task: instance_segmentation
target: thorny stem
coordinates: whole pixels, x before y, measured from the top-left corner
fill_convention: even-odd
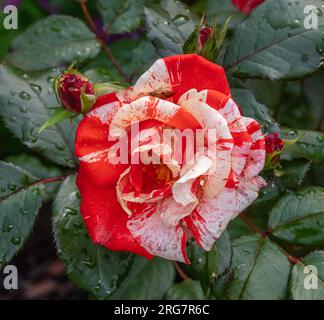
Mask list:
[[[80,0],[80,5],[83,13],[87,21],[89,26],[94,33],[95,33],[97,38],[100,42],[103,50],[117,71],[123,79],[126,82],[130,82],[129,81],[118,62],[115,58],[110,49],[103,38],[100,34],[96,25],[92,17],[89,12],[87,5],[87,0]]]
[[[177,262],[174,262],[174,264],[175,268],[182,280],[188,280],[190,279],[184,272],[180,267]]]
[[[241,213],[239,216],[243,222],[247,224],[252,230],[260,235],[264,238],[269,238],[268,234],[271,234],[272,230],[270,228],[268,231],[264,232],[259,228],[248,218],[247,218],[245,214]],[[305,266],[304,265],[298,258],[291,255],[287,252],[281,247],[279,245],[279,247],[281,251],[288,259],[291,263],[296,264],[300,264],[301,266]]]

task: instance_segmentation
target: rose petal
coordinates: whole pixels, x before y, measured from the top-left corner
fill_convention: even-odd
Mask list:
[[[150,254],[167,259],[174,260],[182,262],[189,263],[185,248],[187,237],[181,226],[168,226],[162,221],[161,214],[161,205],[149,204],[144,211],[129,218],[127,225],[130,232],[140,245],[147,250]]]
[[[212,166],[214,162],[209,158],[203,155],[198,158],[196,163],[189,169],[185,167],[185,172],[182,168],[180,175],[181,176],[174,184],[172,189],[172,193],[174,198],[177,202],[183,206],[185,206],[193,202],[197,202],[197,198],[194,192],[192,187],[197,178],[207,173]]]
[[[77,185],[82,195],[81,208],[80,208],[82,215],[90,236],[93,242],[106,246],[108,249],[118,251],[129,251],[146,257],[147,258],[153,258],[150,254],[137,243],[130,233],[126,226],[128,216],[122,209],[117,201],[115,188],[111,186],[99,188],[89,182],[82,169],[79,172],[77,179]]]

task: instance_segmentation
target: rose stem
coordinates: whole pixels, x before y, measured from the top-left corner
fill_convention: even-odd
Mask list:
[[[190,279],[180,267],[177,262],[174,262],[174,265],[176,270],[181,278],[181,279],[185,281]]]
[[[245,214],[241,213],[239,216],[243,222],[247,224],[252,230],[260,235],[264,238],[268,238],[270,240],[268,236],[268,234],[270,234],[272,230],[270,229],[266,232],[264,232],[260,229],[248,218],[247,218]],[[306,267],[304,265],[298,258],[291,255],[287,252],[280,246],[278,246],[282,252],[288,259],[291,263],[295,264],[299,264],[304,267]]]
[[[87,5],[87,0],[80,0],[80,5],[83,13],[87,21],[89,26],[94,33],[95,33],[97,38],[100,42],[103,50],[113,65],[125,82],[129,82],[129,81],[118,62],[115,58],[102,36],[100,35],[96,26],[89,12]]]

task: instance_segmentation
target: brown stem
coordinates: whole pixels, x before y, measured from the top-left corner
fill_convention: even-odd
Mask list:
[[[58,176],[60,177],[47,178],[39,180],[38,180],[27,186],[22,187],[16,190],[12,193],[1,198],[0,196],[0,200],[2,201],[5,200],[17,193],[31,186],[33,186],[44,183],[43,184],[60,181],[66,180],[64,179],[68,176]]]
[[[239,216],[243,222],[247,224],[253,231],[257,233],[263,237],[267,236],[266,235],[266,233],[264,232],[254,224],[251,220],[247,218],[245,214],[241,213]]]
[[[182,280],[188,280],[190,279],[183,271],[180,267],[177,262],[174,262],[174,264],[175,268]]]
[[[107,45],[105,41],[101,36],[89,12],[87,5],[87,0],[81,0],[80,3],[81,8],[91,30],[95,33],[97,38],[100,42],[103,50],[117,71],[123,79],[126,82],[130,82],[129,81],[118,62],[115,58],[110,49]]]
[[[63,181],[65,180],[67,176],[59,176],[57,177],[47,178],[39,180],[33,183],[32,185],[43,184],[41,183],[45,184],[54,182]]]
[[[248,218],[242,212],[239,216],[243,222],[245,222],[252,230],[260,235],[265,238],[268,238],[269,240],[268,233],[272,231],[269,228],[269,232],[264,232],[259,228]],[[282,248],[283,247],[278,246],[283,254],[287,257],[290,262],[294,264],[299,264],[303,266],[303,264],[298,258],[291,255]]]

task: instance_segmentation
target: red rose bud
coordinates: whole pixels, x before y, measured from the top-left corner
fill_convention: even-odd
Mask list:
[[[266,0],[232,0],[232,3],[242,12],[246,14],[250,14],[252,10],[265,1]]]
[[[274,133],[267,135],[265,138],[266,152],[268,153],[281,152],[284,146],[284,141],[280,138],[278,133]]]
[[[84,113],[88,112],[91,108],[93,104],[94,100],[94,89],[91,82],[84,76],[80,74],[74,73],[65,73],[58,79],[57,84],[57,91],[58,97],[64,108],[74,113]]]
[[[199,38],[199,50],[201,50],[204,46],[206,42],[210,36],[212,32],[212,28],[209,26],[205,26],[200,29]]]

